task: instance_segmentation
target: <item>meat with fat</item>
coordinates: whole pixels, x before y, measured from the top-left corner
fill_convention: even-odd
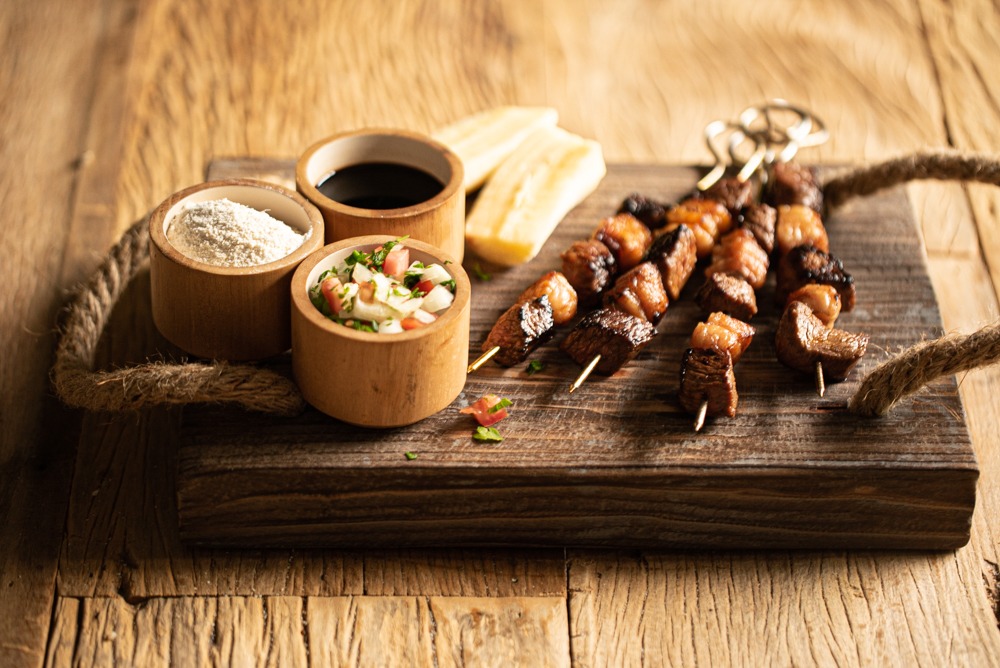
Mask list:
[[[580,303],[590,303],[610,285],[617,271],[615,258],[605,244],[597,240],[592,239],[576,241],[561,254],[562,264],[562,272],[576,292]]]
[[[612,288],[604,294],[604,303],[605,307],[613,307],[649,322],[654,326],[659,323],[666,311],[669,303],[668,297],[659,271],[654,263],[647,261],[638,265],[619,277]]]
[[[708,277],[697,293],[695,299],[700,308],[706,313],[720,311],[743,321],[750,320],[758,311],[755,292],[752,286],[741,276],[723,273],[717,273]]]
[[[707,404],[706,414],[714,416],[718,415],[735,416],[738,404],[738,397],[732,359],[728,351],[711,348],[689,348],[685,352],[681,367],[680,378],[679,398],[681,406],[690,413],[697,413],[703,403]]]
[[[691,275],[697,262],[695,237],[692,231],[685,225],[679,225],[671,231],[663,233],[655,238],[647,254],[647,259],[655,264],[660,273],[664,287],[670,300],[677,300]]]

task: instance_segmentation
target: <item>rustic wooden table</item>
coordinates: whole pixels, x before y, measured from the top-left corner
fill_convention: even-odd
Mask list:
[[[1000,656],[998,621],[1000,454],[997,450],[999,368],[973,371],[958,379],[981,472],[970,544],[954,552],[630,552],[492,549],[239,552],[189,549],[179,542],[173,493],[177,413],[163,409],[136,415],[81,414],[60,407],[47,384],[58,314],[69,293],[130,224],[175,190],[199,181],[212,157],[248,155],[294,156],[318,137],[361,125],[402,126],[426,131],[470,112],[501,104],[544,104],[559,108],[562,126],[600,141],[610,162],[694,163],[707,161],[699,131],[710,119],[730,117],[746,105],[780,95],[817,111],[831,127],[831,141],[807,154],[811,161],[845,163],[870,161],[933,146],[999,152],[1000,14],[988,1],[895,0],[887,3],[582,1],[410,2],[197,2],[189,0],[38,0],[0,3],[4,66],[0,72],[0,137],[3,258],[8,278],[0,312],[0,665],[400,664],[679,665],[994,665]],[[1000,195],[986,186],[920,185],[909,188],[947,330],[970,331],[996,318],[1000,270]],[[116,311],[100,354],[106,367],[137,361],[160,341],[150,320],[147,276],[138,279]]]

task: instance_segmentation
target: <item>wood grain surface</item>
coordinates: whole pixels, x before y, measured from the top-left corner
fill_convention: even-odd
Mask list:
[[[564,332],[531,357],[545,361],[545,371],[529,377],[522,366],[506,369],[490,364],[468,378],[464,392],[446,409],[406,429],[376,430],[353,427],[313,412],[296,419],[246,415],[245,411],[187,407],[181,427],[177,485],[181,536],[199,544],[241,546],[551,545],[657,547],[855,547],[954,548],[967,542],[978,474],[953,378],[935,384],[881,420],[860,419],[845,409],[862,376],[889,354],[940,332],[940,319],[907,200],[898,188],[844,207],[826,220],[832,246],[857,281],[858,307],[840,318],[837,326],[872,334],[873,356],[860,364],[848,382],[831,386],[822,402],[814,395],[813,380],[776,363],[773,342],[778,317],[772,279],[759,292],[760,313],[751,321],[759,333],[736,369],[741,405],[736,419],[714,418],[700,434],[692,434],[691,417],[677,407],[679,361],[695,324],[704,317],[691,299],[704,277],[699,269],[679,301],[672,303],[655,339],[630,365],[610,378],[595,376],[572,397],[566,388],[579,369],[555,349]],[[699,174],[692,168],[612,165],[599,189],[567,217],[533,262],[504,272],[471,256],[466,263],[470,276],[488,269],[490,279],[474,282],[472,331],[467,359],[474,359],[497,316],[538,276],[559,265],[559,253],[576,239],[584,238],[633,191],[664,201],[677,201],[690,191]],[[473,421],[457,411],[487,392],[512,399],[511,417],[502,422],[503,444],[484,444],[471,438]],[[254,160],[213,161],[208,174],[213,180],[261,172]],[[290,160],[269,180],[282,181],[293,168]]]
[[[524,664],[993,665],[1000,654],[998,614],[1000,451],[996,446],[1000,368],[974,371],[957,378],[981,475],[969,546],[944,554],[836,551],[808,553],[468,549],[220,551],[186,548],[179,542],[173,496],[178,414],[78,415],[56,406],[46,383],[55,330],[69,287],[89,274],[118,235],[169,194],[203,179],[204,166],[219,156],[292,156],[331,132],[377,124],[427,131],[466,114],[500,104],[547,104],[558,108],[563,127],[600,141],[611,163],[697,164],[706,160],[699,129],[768,97],[781,96],[813,109],[829,124],[832,140],[802,157],[814,162],[852,164],[936,146],[998,153],[1000,14],[989,0],[892,0],[882,3],[601,0],[499,0],[489,3],[398,1],[208,3],[197,0],[38,0],[1,3],[0,140],[1,245],[8,283],[0,298],[0,641],[0,665],[188,664],[303,664],[329,657],[329,663],[388,664],[428,662],[499,665],[512,653]],[[983,187],[932,184],[909,188],[946,331],[969,331],[996,319],[1000,270],[999,193]],[[102,344],[99,365],[118,366],[168,348],[149,323],[147,276],[121,302]],[[427,650],[429,611],[450,617],[433,631],[436,649]]]

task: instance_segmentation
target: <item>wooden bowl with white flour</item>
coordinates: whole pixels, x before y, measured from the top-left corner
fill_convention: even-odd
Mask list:
[[[263,359],[290,349],[290,278],[300,262],[324,244],[324,221],[319,211],[301,195],[277,185],[249,179],[232,179],[198,184],[173,194],[155,209],[149,219],[150,247],[151,299],[154,323],[167,340],[188,353],[203,358],[240,361]]]

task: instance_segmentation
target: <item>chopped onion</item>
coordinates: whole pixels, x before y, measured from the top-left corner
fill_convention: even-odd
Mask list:
[[[446,288],[440,285],[436,285],[423,299],[422,308],[431,313],[435,313],[449,307],[452,303],[454,299],[454,295]]]

